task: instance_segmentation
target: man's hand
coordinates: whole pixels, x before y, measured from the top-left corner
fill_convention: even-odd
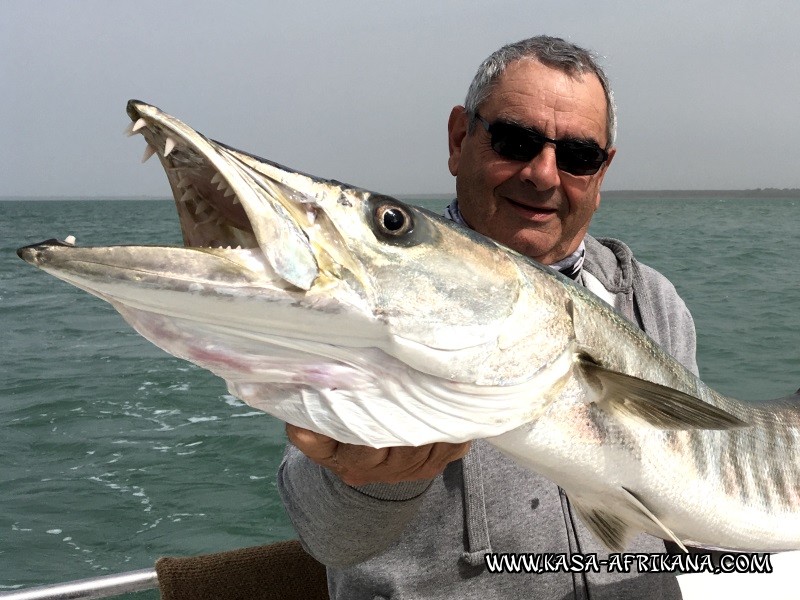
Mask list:
[[[444,443],[436,443],[418,447],[395,447],[376,449],[371,447],[341,443],[329,437],[312,431],[287,424],[286,430],[289,441],[314,462],[333,471],[348,485],[357,486],[372,483],[392,483],[433,478],[443,471],[447,464],[464,456],[470,448],[470,442],[458,444]]]

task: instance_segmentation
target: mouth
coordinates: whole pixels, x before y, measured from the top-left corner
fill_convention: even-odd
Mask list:
[[[530,219],[537,220],[543,220],[548,218],[552,215],[556,215],[559,211],[555,208],[544,207],[536,206],[532,206],[518,202],[507,197],[505,197],[506,202],[517,212]]]
[[[230,181],[214,165],[209,158],[209,153],[200,151],[193,137],[181,130],[181,124],[148,104],[132,100],[128,103],[127,112],[132,121],[127,130],[128,135],[142,134],[147,144],[142,162],[146,162],[154,155],[158,156],[167,176],[174,198],[183,236],[184,246],[189,247],[236,248],[247,249],[258,248],[258,242],[248,216]]]
[[[269,161],[240,151],[210,139],[154,106],[132,99],[127,106],[127,113],[131,120],[127,133],[131,135],[143,135],[146,145],[143,162],[156,155],[164,168],[173,195],[186,248],[259,249],[278,275],[294,286],[308,291],[319,273],[315,255],[305,232],[314,225],[318,212],[313,193],[315,183],[311,177],[291,171]]]

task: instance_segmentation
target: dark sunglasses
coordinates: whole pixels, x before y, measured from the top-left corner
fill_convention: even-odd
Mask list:
[[[516,161],[529,162],[541,152],[547,142],[554,144],[556,149],[556,164],[559,169],[568,173],[579,176],[595,174],[608,159],[608,152],[594,142],[572,139],[557,140],[549,138],[534,130],[515,124],[502,121],[488,122],[476,112],[475,117],[480,122],[491,137],[491,146],[496,153],[505,158]]]

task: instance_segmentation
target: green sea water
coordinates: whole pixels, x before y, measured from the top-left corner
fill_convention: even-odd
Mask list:
[[[133,332],[109,305],[24,263],[14,254],[17,247],[51,238],[75,235],[80,245],[181,243],[173,205],[166,201],[0,201],[0,560],[0,590],[150,567],[159,556],[200,554],[295,537],[279,501],[274,479],[284,441],[282,424],[229,396],[222,382],[207,372],[164,353]],[[604,201],[590,232],[597,236],[614,236],[627,242],[642,261],[660,270],[672,280],[694,315],[698,332],[698,359],[703,379],[721,392],[752,401],[789,394],[800,387],[800,199],[711,198],[623,199]],[[429,202],[427,206],[440,211],[443,202]]]

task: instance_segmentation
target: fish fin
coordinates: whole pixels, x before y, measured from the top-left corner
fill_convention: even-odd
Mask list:
[[[628,502],[636,508],[658,527],[662,532],[666,534],[668,538],[678,545],[685,553],[689,552],[681,540],[652,513],[646,505],[628,489],[622,486],[622,489]]]
[[[597,538],[610,550],[614,552],[623,552],[632,538],[639,532],[634,526],[618,515],[606,509],[595,506],[578,498],[570,498],[573,507],[586,527]]]
[[[580,367],[588,382],[600,396],[598,406],[610,412],[616,412],[622,416],[642,420],[651,426],[661,429],[696,429],[723,430],[747,426],[747,423],[725,411],[688,394],[672,388],[604,368],[591,360],[589,356],[582,356],[579,360]]]
[[[606,547],[615,552],[623,552],[633,537],[643,531],[639,525],[631,522],[623,516],[605,507],[598,507],[579,497],[570,500],[572,505],[585,525]],[[664,535],[664,539],[669,539],[676,543],[684,552],[688,552],[681,540],[653,514],[648,507],[626,488],[621,486],[620,490],[627,505],[624,512],[629,513],[634,512],[654,524]]]

